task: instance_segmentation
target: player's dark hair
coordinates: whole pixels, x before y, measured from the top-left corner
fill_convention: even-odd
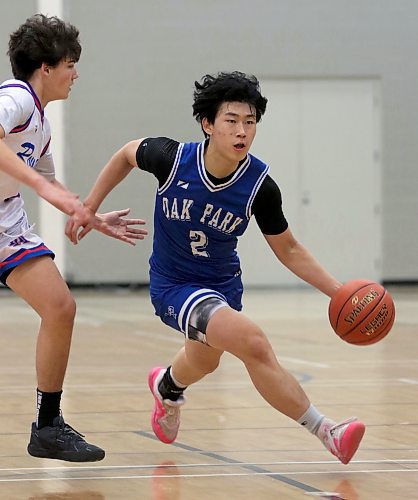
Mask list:
[[[193,109],[193,115],[200,124],[205,117],[209,123],[213,124],[220,107],[225,102],[242,102],[247,103],[255,109],[256,122],[259,122],[266,109],[267,99],[261,95],[258,79],[252,75],[247,75],[241,72],[235,71],[230,73],[222,72],[214,76],[206,74],[202,79],[201,83],[196,81],[195,85]]]
[[[13,74],[16,79],[27,80],[31,77],[35,70],[39,68],[45,63],[52,67],[56,66],[61,60],[67,59],[78,62],[81,52],[81,46],[78,39],[79,33],[78,29],[72,25],[63,21],[56,16],[48,17],[42,14],[37,14],[27,19],[15,32],[10,35],[9,45],[7,53],[10,59]]]

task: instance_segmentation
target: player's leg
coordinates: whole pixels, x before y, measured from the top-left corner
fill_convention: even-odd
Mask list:
[[[186,387],[200,380],[205,376],[213,372],[219,366],[219,362],[223,352],[208,345],[187,339],[186,338],[184,347],[178,352],[173,361],[172,366],[172,373],[175,379],[182,385]]]
[[[177,353],[171,367],[155,367],[150,371],[148,379],[149,386],[154,398],[154,408],[151,420],[154,433],[162,442],[171,443],[176,439],[180,423],[180,408],[185,402],[184,391],[188,385],[199,380],[216,369],[223,352],[208,346],[205,342],[205,328],[210,317],[218,308],[228,306],[222,298],[212,296],[194,305],[191,309],[186,334],[190,338],[186,338],[184,347]],[[185,303],[190,295],[185,295]]]
[[[216,312],[209,321],[206,332],[207,341],[212,347],[229,352],[242,360],[245,365],[253,383],[258,391],[269,404],[284,414],[296,420],[308,409],[310,403],[303,389],[293,376],[279,364],[269,341],[261,329],[246,316],[228,307],[225,307]]]
[[[38,382],[38,395],[37,422],[32,425],[31,441],[28,448],[29,454],[46,458],[56,458],[72,461],[95,461],[104,458],[104,451],[85,442],[80,435],[65,423],[60,415],[60,398],[69,355],[75,312],[75,303],[66,284],[50,256],[41,256],[26,260],[13,269],[7,278],[6,283],[13,291],[27,302],[40,315],[41,321],[36,352],[36,366]]]
[[[218,309],[229,307],[224,299],[217,297],[209,297],[195,305],[190,314],[188,328],[187,327],[185,346],[178,353],[174,359],[171,371],[173,378],[185,387],[194,383],[213,371],[218,367],[223,351],[208,345],[206,338],[206,329],[210,319]]]
[[[267,338],[261,329],[241,313],[226,307],[215,312],[209,320],[206,330],[206,339],[209,344],[217,349],[229,352],[242,360],[257,390],[271,406],[303,425],[311,432],[319,437],[325,446],[344,463],[348,463],[358,447],[364,433],[364,424],[354,419],[350,419],[339,424],[325,418],[310,402],[302,387],[292,375],[279,364],[272,348]]]
[[[76,307],[73,299],[65,282],[62,278],[52,259],[48,255],[28,260],[14,269],[8,277],[6,283],[12,290],[29,304],[40,316],[41,321],[37,343],[36,356],[36,364],[38,387],[43,392],[54,392],[61,391],[68,361]]]
[[[344,463],[348,463],[358,446],[364,433],[364,425],[356,420],[338,424],[324,417],[311,403],[300,385],[292,375],[279,364],[267,338],[260,328],[243,315],[230,308],[227,303],[218,297],[211,297],[193,306],[187,335],[200,343],[189,343],[192,348],[188,353],[186,348],[178,353],[170,369],[156,368],[150,373],[150,387],[155,399],[155,404],[152,422],[154,431],[161,441],[168,443],[175,439],[179,426],[180,407],[185,401],[183,393],[187,386],[196,381],[216,367],[221,353],[227,351],[235,355],[243,361],[257,390],[273,407],[295,420],[321,439],[325,446]],[[213,353],[208,366],[199,367],[199,363],[209,352]],[[166,399],[159,393],[166,390]],[[206,350],[206,344],[215,350]],[[170,398],[178,398],[174,402]]]
[[[167,367],[155,367],[150,371],[148,380],[150,389],[154,397],[154,408],[151,421],[154,432],[163,443],[171,443],[176,439],[180,424],[180,408],[187,401],[183,393],[187,386],[199,380],[217,368],[222,352],[200,343],[186,339],[184,347],[177,353],[171,366]]]

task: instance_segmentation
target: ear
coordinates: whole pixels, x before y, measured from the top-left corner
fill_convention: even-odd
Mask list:
[[[42,73],[45,74],[49,74],[50,70],[49,64],[48,66],[46,63],[42,63],[41,68]]]
[[[202,120],[201,125],[202,123],[202,127],[205,133],[209,136],[212,134],[213,130],[213,124],[210,123],[206,117],[205,116]]]

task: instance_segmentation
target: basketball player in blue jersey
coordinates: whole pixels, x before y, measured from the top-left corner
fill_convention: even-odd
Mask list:
[[[69,353],[75,313],[75,304],[66,284],[52,260],[54,255],[29,224],[18,185],[23,182],[64,213],[71,215],[83,226],[93,227],[111,236],[133,244],[135,239],[142,239],[145,231],[131,227],[144,221],[123,218],[129,211],[119,211],[97,216],[85,208],[74,194],[69,191],[55,179],[54,165],[50,148],[50,131],[44,108],[50,101],[67,98],[71,87],[78,75],[75,66],[81,51],[77,29],[55,17],[35,16],[31,17],[10,36],[9,52],[14,78],[0,84],[0,280],[26,301],[40,315],[41,323],[37,345],[36,364],[38,385],[37,392],[37,419],[33,424],[28,451],[32,456],[81,462],[102,460],[105,454],[104,450],[86,442],[83,437],[65,422],[60,413],[60,400]]]
[[[184,144],[168,138],[146,138],[128,143],[113,156],[100,175],[84,203],[94,213],[108,193],[133,169],[139,168],[152,173],[158,180],[155,206],[153,251],[150,261],[150,294],[156,313],[164,323],[185,335],[185,344],[168,368],[157,367],[150,370],[148,383],[155,400],[151,425],[157,437],[164,443],[172,443],[176,438],[180,422],[180,408],[185,402],[184,389],[216,369],[224,351],[231,353],[243,362],[256,389],[271,406],[304,426],[322,442],[329,451],[345,464],[349,462],[357,449],[366,427],[354,417],[337,423],[321,414],[311,403],[300,385],[291,374],[280,365],[264,332],[240,311],[243,289],[239,259],[236,250],[237,238],[243,234],[253,214],[268,244],[280,262],[302,279],[330,297],[342,284],[325,271],[307,250],[294,238],[283,213],[281,191],[268,173],[268,166],[248,153],[256,133],[256,125],[265,111],[267,101],[260,93],[257,78],[239,72],[205,75],[201,83],[196,82],[193,110],[205,136],[205,142]],[[78,233],[79,225],[70,219],[65,230],[74,244],[87,233],[88,228]]]

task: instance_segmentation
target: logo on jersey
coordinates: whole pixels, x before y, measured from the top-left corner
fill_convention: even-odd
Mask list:
[[[8,246],[15,247],[16,247],[29,242],[24,236],[20,236],[14,240],[8,244],[10,245]]]
[[[216,207],[212,204],[206,203],[205,207],[199,219],[200,223],[218,230],[226,234],[232,234],[243,221],[243,219],[226,210],[222,207]],[[165,215],[168,220],[191,221],[192,219],[190,211],[194,204],[194,200],[185,198],[177,200],[177,198],[169,199],[166,197],[162,197],[162,208]]]
[[[35,148],[35,147],[32,143],[26,142],[20,145],[23,149],[23,151],[17,152],[17,156],[28,165],[28,166],[33,167],[36,165],[37,161],[32,155],[33,155]]]
[[[175,319],[177,319],[177,314],[175,312],[174,306],[168,306],[167,311],[165,314],[165,316],[172,317]]]
[[[190,221],[191,219],[190,210],[194,203],[194,200],[188,199],[187,198],[179,201],[175,197],[172,201],[165,197],[163,197],[162,202],[162,207],[165,215],[168,219],[186,221]]]
[[[189,186],[189,182],[185,182],[185,181],[180,180],[177,182],[177,186],[178,186],[186,190],[187,190]]]

